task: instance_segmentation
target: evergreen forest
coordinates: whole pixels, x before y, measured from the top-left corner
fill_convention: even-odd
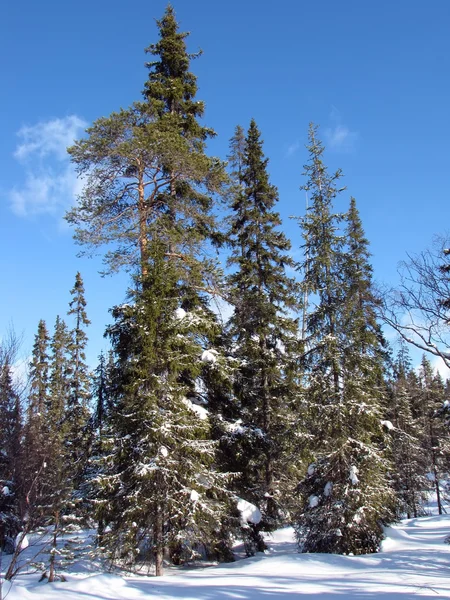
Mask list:
[[[130,279],[126,303],[111,305],[111,321],[105,332],[108,348],[93,366],[86,361],[90,321],[82,274],[76,272],[66,305],[52,323],[38,322],[26,382],[16,378],[14,366],[21,342],[13,332],[4,332],[0,345],[0,549],[13,555],[5,579],[15,577],[21,541],[31,532],[50,531],[52,551],[40,570],[54,582],[77,552],[73,546],[59,547],[65,533],[94,529],[91,552],[112,567],[138,571],[143,567],[160,576],[167,564],[180,565],[198,560],[232,561],[234,540],[242,540],[248,557],[265,550],[264,534],[289,524],[294,527],[300,551],[357,555],[378,552],[386,525],[425,514],[427,493],[436,493],[440,514],[450,493],[442,483],[450,469],[450,386],[432,366],[437,356],[449,367],[450,251],[444,238],[402,266],[403,279],[396,290],[384,290],[374,284],[370,250],[356,199],[347,194],[342,172],[328,170],[319,127],[312,123],[305,135],[304,173],[299,174],[299,215],[291,216],[298,227],[293,246],[285,234],[277,206],[283,201],[271,180],[269,158],[265,155],[263,135],[254,119],[230,132],[228,157],[209,156],[207,143],[217,134],[205,122],[187,34],[181,31],[171,4],[158,21],[159,38],[146,49],[148,74],[135,103],[94,121],[67,152],[84,186],[77,202],[65,215],[83,255],[102,253],[105,274],[125,271]],[[386,340],[387,327],[399,337],[394,348]],[[423,353],[420,365],[415,364],[410,349]],[[218,306],[225,306],[230,318],[223,318]],[[307,212],[300,207],[306,193]]]

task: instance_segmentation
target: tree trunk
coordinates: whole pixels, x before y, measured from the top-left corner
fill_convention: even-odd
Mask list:
[[[56,573],[55,568],[57,544],[58,531],[59,523],[59,511],[55,511],[55,522],[54,526],[52,546],[51,550],[50,559],[49,571],[48,582],[54,582]]]
[[[148,255],[147,248],[148,244],[147,233],[147,213],[145,199],[145,192],[143,176],[143,172],[139,171],[138,180],[138,203],[139,225],[139,247],[140,251],[141,273],[143,279],[145,279],[148,274]]]
[[[157,510],[154,524],[153,528],[155,551],[155,576],[163,576],[163,555],[164,551],[163,534],[163,518],[162,513],[161,506],[157,506]]]

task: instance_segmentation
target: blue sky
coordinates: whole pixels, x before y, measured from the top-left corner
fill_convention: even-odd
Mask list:
[[[434,234],[446,232],[449,222],[450,140],[450,3],[446,0],[349,1],[257,0],[218,2],[210,0],[173,0],[182,30],[192,31],[187,44],[192,53],[201,48],[205,54],[191,64],[199,84],[198,98],[206,102],[205,122],[216,129],[218,136],[210,145],[210,153],[226,157],[229,138],[238,122],[246,127],[253,116],[262,131],[272,182],[280,188],[280,212],[295,249],[301,244],[298,230],[287,216],[304,212],[304,194],[300,192],[308,122],[320,124],[329,168],[342,167],[348,189],[337,208],[345,211],[350,193],[356,198],[371,247],[376,280],[395,283],[397,262],[429,245]],[[19,333],[24,331],[24,353],[29,353],[39,318],[45,318],[51,330],[57,313],[64,316],[77,269],[84,278],[91,321],[89,359],[92,364],[101,348],[107,346],[101,335],[109,319],[108,308],[124,299],[128,278],[124,275],[103,279],[97,274],[101,261],[76,258],[77,249],[62,218],[79,187],[64,150],[95,119],[139,99],[146,77],[144,48],[157,39],[155,19],[162,15],[167,2],[158,0],[134,0],[130,5],[114,0],[25,0],[5,3],[0,21],[0,71],[2,76],[0,158],[0,246],[2,285],[0,300],[0,336],[11,322]]]

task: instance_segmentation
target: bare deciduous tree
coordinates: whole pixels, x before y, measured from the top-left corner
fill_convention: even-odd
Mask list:
[[[441,358],[447,367],[450,368],[450,265],[447,261],[450,254],[450,240],[448,236],[435,237],[433,245],[428,249],[416,255],[408,255],[408,260],[401,263],[399,269],[400,281],[399,286],[384,293],[382,311],[382,319],[397,331],[405,340],[421,350]]]

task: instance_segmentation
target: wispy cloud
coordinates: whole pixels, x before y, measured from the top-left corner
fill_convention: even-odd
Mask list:
[[[359,136],[358,131],[352,131],[348,126],[343,123],[341,115],[337,108],[333,106],[330,115],[330,121],[332,122],[332,126],[325,129],[325,139],[327,147],[332,150],[343,152],[350,152],[354,150]]]
[[[61,215],[81,190],[81,183],[78,179],[70,163],[66,149],[80,136],[87,125],[80,117],[73,115],[63,118],[57,118],[40,122],[34,125],[22,127],[17,134],[19,142],[14,153],[16,160],[22,164],[24,169],[24,178],[22,183],[9,190],[8,195],[11,208],[15,214],[21,217],[26,217],[39,214]]]
[[[288,146],[286,153],[286,157],[290,157],[295,154],[300,147],[300,142],[297,140]]]

